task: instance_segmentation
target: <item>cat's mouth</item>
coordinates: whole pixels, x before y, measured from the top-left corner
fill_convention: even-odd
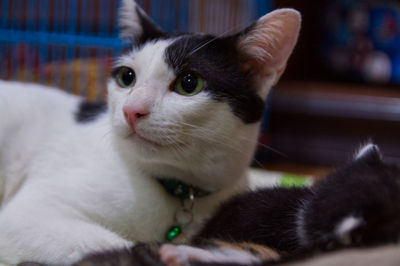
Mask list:
[[[141,144],[146,143],[144,144],[150,145],[155,148],[163,148],[167,147],[172,146],[181,150],[182,149],[186,146],[186,144],[182,142],[177,143],[163,142],[157,141],[150,138],[141,133],[138,133],[137,131],[135,132],[130,132],[127,136],[126,138],[129,139],[133,139],[133,140],[138,142]]]
[[[159,143],[148,138],[142,136],[138,134],[136,134],[136,137],[142,141],[157,147],[164,147],[165,145]]]
[[[133,138],[143,143],[149,144],[156,147],[163,147],[164,145],[140,134],[137,132],[133,133],[132,131],[127,137],[128,138]]]

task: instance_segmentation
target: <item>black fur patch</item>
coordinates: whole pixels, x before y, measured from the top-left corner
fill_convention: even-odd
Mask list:
[[[262,117],[264,106],[264,101],[256,92],[250,73],[243,71],[243,64],[239,53],[236,48],[236,41],[235,37],[217,38],[211,35],[205,35],[195,34],[191,35],[187,34],[180,37],[167,48],[165,52],[165,58],[166,62],[174,71],[177,76],[185,72],[196,72],[207,81],[207,87],[204,89],[209,92],[216,101],[226,101],[232,109],[235,115],[239,117],[244,123],[253,123],[259,121]]]
[[[80,123],[84,123],[92,121],[96,119],[99,115],[103,113],[107,110],[107,106],[106,103],[102,102],[95,102],[83,101],[79,104],[77,112],[75,114],[75,120]]]
[[[312,195],[312,191],[308,188],[276,188],[272,189],[266,189],[238,196],[230,200],[221,206],[214,217],[210,219],[203,229],[194,239],[194,244],[202,244],[205,239],[215,239],[232,242],[250,242],[263,245],[282,251],[292,252],[297,249],[300,245],[296,235],[296,214],[302,203],[302,199],[308,198]]]
[[[400,166],[384,162],[381,158],[378,149],[374,148],[367,157],[360,158],[333,172],[310,188],[267,188],[237,196],[222,205],[213,218],[204,226],[202,231],[194,238],[194,244],[203,244],[205,239],[216,239],[234,242],[252,242],[268,246],[279,251],[291,252],[312,251],[323,251],[347,247],[359,247],[393,243],[397,243],[400,236]],[[338,226],[346,217],[354,217],[359,219],[360,223],[340,235],[336,231]],[[303,210],[300,218],[298,210]]]

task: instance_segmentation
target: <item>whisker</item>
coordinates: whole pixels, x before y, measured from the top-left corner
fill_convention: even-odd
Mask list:
[[[290,157],[288,155],[273,148],[269,146],[258,141],[256,141],[256,144],[261,147],[269,150],[283,157],[288,158]],[[244,140],[246,140],[245,138]]]
[[[259,146],[267,149],[283,157],[287,158],[289,157],[285,154],[269,146],[262,143],[257,140],[252,139],[241,136],[240,139]],[[182,124],[193,128],[197,130],[202,131],[205,133],[212,133],[215,132],[209,129],[198,126],[191,124],[183,122],[179,122]],[[231,137],[229,136],[224,135],[220,134],[219,137],[220,138],[227,140],[231,140]]]
[[[171,140],[171,146],[172,150],[178,157],[183,155],[185,151],[183,147],[179,145],[176,145],[172,144],[176,141],[174,139],[169,137],[170,136],[165,136],[166,138]],[[210,164],[213,163],[213,159],[208,156],[204,156],[207,154],[202,154],[203,158],[205,158]],[[189,136],[193,137],[192,135],[183,133],[183,134],[187,135],[191,135]],[[183,143],[184,145],[186,144],[184,143]]]
[[[187,132],[182,132],[180,133],[194,138],[196,138],[204,141],[208,141],[210,143],[216,143],[222,145],[223,145],[228,148],[232,149],[233,151],[243,154],[245,153],[241,150],[237,148],[222,141],[222,142],[216,139],[212,138],[205,138],[204,135],[192,134],[191,134]]]
[[[224,142],[219,141],[211,138],[203,138],[202,136],[198,135],[191,134],[187,133],[183,133],[184,135],[188,135],[188,136],[197,138],[203,140],[220,144],[221,146],[221,144],[227,147],[240,154],[244,154],[245,153],[241,150],[237,148],[227,144]],[[263,164],[255,158],[252,158],[252,160],[258,167],[263,169],[265,168]],[[213,162],[211,159],[210,162]]]
[[[112,130],[113,129],[109,129],[109,130],[105,132],[101,138],[101,140],[103,140],[108,136],[111,134]]]
[[[235,27],[231,27],[227,30],[208,41],[203,44],[200,45],[192,50],[188,55],[190,56],[192,55],[199,50],[203,48],[209,44],[213,42],[219,38],[233,31],[236,27],[234,26]]]
[[[262,169],[265,169],[264,165],[258,160],[255,158],[253,158],[253,161],[257,166],[258,167]]]
[[[216,37],[215,37],[208,41],[203,44],[200,45],[192,50],[188,55],[189,56],[193,55],[196,52],[212,42],[219,38],[217,35]]]
[[[171,148],[175,151],[181,154],[185,151],[184,150],[179,144],[180,143],[176,143],[176,142],[173,138],[169,136],[165,136],[171,145]]]
[[[191,124],[183,122],[179,122],[183,125],[185,125],[204,133],[214,133],[214,131],[210,129],[199,126],[198,126]],[[219,134],[218,138],[222,138],[226,140],[231,140],[231,138],[232,137],[228,136],[222,134]]]

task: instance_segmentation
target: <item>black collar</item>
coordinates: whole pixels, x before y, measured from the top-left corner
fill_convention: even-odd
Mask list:
[[[195,198],[207,196],[211,194],[211,192],[209,191],[204,190],[196,186],[188,184],[173,178],[160,178],[156,177],[156,180],[161,184],[168,194],[183,200],[185,199],[189,199],[191,195],[190,196],[191,192]]]

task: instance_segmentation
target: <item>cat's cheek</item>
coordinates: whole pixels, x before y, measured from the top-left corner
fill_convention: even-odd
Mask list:
[[[192,96],[183,96],[178,94],[172,91],[168,101],[166,103],[164,108],[163,108],[166,113],[171,115],[174,119],[178,121],[180,120],[189,123],[199,124],[203,121],[213,119],[213,110],[215,110],[215,103],[207,92],[202,92],[196,95]]]

